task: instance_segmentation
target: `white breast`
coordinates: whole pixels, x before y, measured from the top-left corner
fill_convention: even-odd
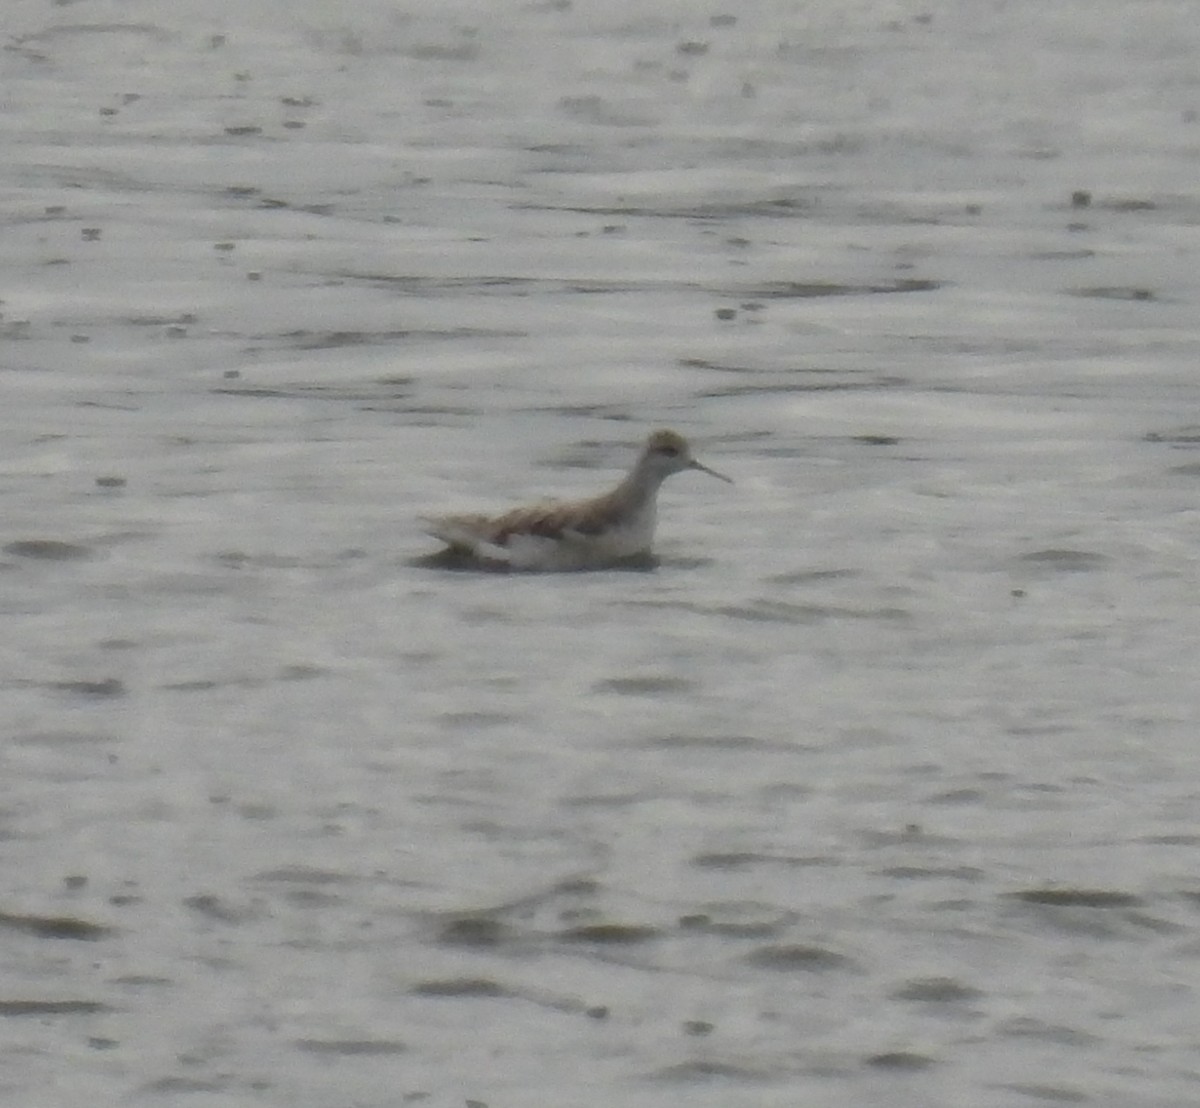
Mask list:
[[[508,564],[515,569],[569,570],[601,567],[648,553],[652,546],[656,522],[656,506],[653,499],[620,523],[594,534],[566,531],[560,539],[515,532],[509,535],[505,548]]]

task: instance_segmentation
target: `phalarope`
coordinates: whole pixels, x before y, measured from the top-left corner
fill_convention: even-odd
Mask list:
[[[613,490],[595,497],[571,502],[552,501],[514,509],[500,516],[456,515],[423,519],[428,533],[447,544],[447,555],[482,568],[515,570],[554,571],[603,568],[647,558],[650,554],[656,523],[656,497],[663,480],[675,473],[692,468],[731,483],[731,479],[696,461],[686,440],[673,430],[657,430],[648,437],[631,471]]]

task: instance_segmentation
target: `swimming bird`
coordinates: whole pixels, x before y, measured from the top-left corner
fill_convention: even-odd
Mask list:
[[[479,568],[533,571],[600,569],[650,558],[656,524],[656,496],[664,479],[686,469],[698,470],[732,484],[732,480],[696,460],[686,439],[673,430],[658,430],[649,435],[629,473],[614,489],[596,497],[574,501],[550,501],[514,509],[498,516],[454,515],[423,519],[428,533],[446,543],[445,556]]]

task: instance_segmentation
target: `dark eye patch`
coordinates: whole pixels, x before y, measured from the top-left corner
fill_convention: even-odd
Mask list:
[[[675,457],[679,455],[679,448],[673,445],[666,444],[657,447],[655,452],[667,457]]]

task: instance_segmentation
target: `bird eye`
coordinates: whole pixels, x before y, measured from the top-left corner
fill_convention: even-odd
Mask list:
[[[675,457],[679,455],[679,448],[673,445],[667,444],[657,447],[657,452],[666,457]]]

